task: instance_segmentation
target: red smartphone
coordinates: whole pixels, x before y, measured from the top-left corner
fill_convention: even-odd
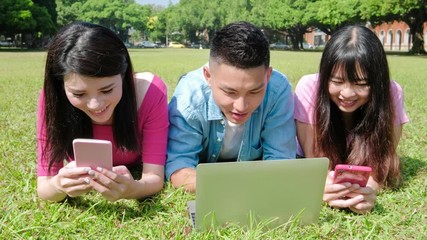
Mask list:
[[[112,142],[105,140],[91,139],[87,139],[79,138],[73,140],[73,144],[74,158],[76,162],[76,167],[91,167],[93,170],[97,167],[101,167],[112,171],[113,162],[112,164]]]
[[[371,167],[365,166],[349,165],[343,164],[339,164],[335,166],[334,179],[334,183],[340,183],[349,182],[353,184],[359,184],[359,186],[364,187],[365,187],[368,181],[370,174],[372,170]]]

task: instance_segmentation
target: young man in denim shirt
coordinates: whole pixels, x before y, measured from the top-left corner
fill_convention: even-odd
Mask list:
[[[295,126],[293,115],[293,102],[291,85],[284,75],[270,67],[270,55],[268,41],[260,29],[247,22],[238,22],[226,26],[215,34],[211,44],[209,63],[202,67],[183,76],[179,81],[169,105],[170,126],[169,131],[166,168],[166,176],[175,187],[184,187],[186,191],[196,192],[196,166],[200,163],[207,163],[227,161],[240,161],[280,159],[296,158]]]

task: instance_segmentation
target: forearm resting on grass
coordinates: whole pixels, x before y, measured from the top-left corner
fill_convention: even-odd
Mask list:
[[[56,175],[57,176],[39,176],[37,179],[37,191],[39,198],[50,201],[57,202],[64,200],[68,196],[75,197],[86,193],[90,191],[92,187],[85,183],[83,179],[77,179],[73,180],[67,179],[62,179],[62,181],[60,176]]]
[[[143,171],[141,179],[135,182],[136,184],[134,190],[130,194],[125,197],[128,199],[142,199],[153,195],[157,193],[162,190],[164,183],[164,166],[152,164],[143,164]]]
[[[76,167],[75,161],[68,162],[68,164],[61,168],[57,174],[53,176],[38,176],[37,183],[37,189],[38,195],[41,199],[58,202],[64,200],[68,196],[72,197],[76,197],[87,193],[92,190],[91,186],[87,184],[86,178],[90,168],[84,167]]]
[[[192,168],[184,168],[179,170],[178,170],[171,175],[171,182],[173,186],[177,188],[182,187],[186,190],[184,191],[195,193],[196,191],[196,170]]]

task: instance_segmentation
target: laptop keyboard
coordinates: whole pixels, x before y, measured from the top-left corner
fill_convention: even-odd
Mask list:
[[[196,206],[195,208],[196,202],[194,200],[192,201],[188,201],[187,204],[187,208],[191,221],[193,229],[194,227],[195,229],[195,224],[196,210]]]

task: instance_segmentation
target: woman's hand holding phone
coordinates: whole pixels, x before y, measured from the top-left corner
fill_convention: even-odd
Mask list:
[[[334,183],[335,177],[335,171],[330,171],[327,177],[323,198],[324,201],[328,203],[331,207],[338,208],[348,208],[352,211],[360,214],[364,214],[372,209],[375,203],[376,199],[376,191],[378,188],[378,184],[370,177],[366,186],[367,187],[362,187],[357,184],[353,184],[349,182],[338,183]]]
[[[113,168],[112,157],[112,143],[106,140],[92,139],[84,139],[81,138],[73,140],[73,144],[75,161],[77,166],[89,167],[87,172],[88,176],[84,179],[87,184],[100,193],[106,198],[112,202],[125,197],[131,186],[135,181],[125,166],[120,166]]]
[[[99,167],[96,168],[96,170],[90,170],[88,173],[90,177],[88,180],[88,184],[95,190],[108,200],[112,202],[121,199],[126,199],[135,188],[134,184],[138,183],[136,182],[132,176],[128,169],[124,166],[117,166],[113,167],[112,171]]]
[[[358,197],[362,198],[363,196],[363,201],[360,202],[356,204],[349,206],[349,209],[354,212],[361,214],[364,214],[368,212],[374,207],[376,199],[377,192],[379,188],[379,184],[371,177],[370,177],[366,186],[367,187],[361,187],[361,188],[350,193],[348,196],[352,198]]]
[[[51,183],[57,190],[62,192],[71,197],[75,197],[83,195],[88,192],[92,190],[91,186],[87,184],[87,180],[88,172],[91,169],[87,167],[76,167],[75,161],[72,161],[59,170],[58,174],[50,179]]]
[[[334,183],[334,171],[330,171],[327,176],[324,192],[323,199],[326,202],[332,207],[339,208],[346,208],[362,201],[363,199],[357,197],[355,198],[349,198],[348,195],[357,190],[361,187],[357,184],[353,184],[349,182],[338,183]]]
[[[127,198],[127,195],[134,189],[133,186],[136,182],[133,178],[128,169],[124,166],[113,167],[112,171],[99,167],[93,170],[89,167],[76,167],[76,162],[72,161],[61,169],[58,174],[50,179],[51,183],[57,191],[64,194],[62,198],[63,200],[67,196],[74,197],[81,196],[93,190],[98,192],[109,201],[115,201],[119,199]]]

